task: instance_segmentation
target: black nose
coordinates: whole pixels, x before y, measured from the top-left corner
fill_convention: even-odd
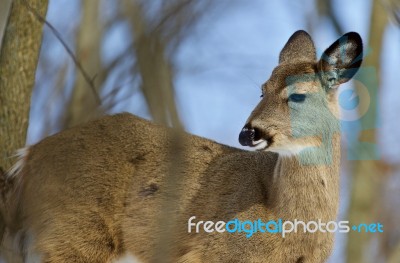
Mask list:
[[[255,129],[249,126],[250,125],[245,125],[247,126],[244,126],[239,135],[239,141],[241,145],[246,146],[252,146],[255,138]]]

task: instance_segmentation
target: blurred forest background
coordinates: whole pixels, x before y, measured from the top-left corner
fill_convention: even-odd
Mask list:
[[[342,34],[351,31],[359,32],[364,40],[365,55],[363,67],[366,71],[346,86],[354,92],[344,94],[342,107],[347,114],[360,114],[356,121],[343,121],[343,166],[341,178],[341,200],[339,220],[348,220],[354,224],[380,222],[384,225],[384,233],[363,233],[337,234],[334,251],[329,262],[371,263],[380,262],[400,263],[400,130],[398,114],[400,110],[400,73],[400,0],[300,0],[296,1],[260,0],[245,1],[211,0],[125,0],[115,1],[85,0],[54,0],[48,2],[46,18],[75,56],[84,70],[79,69],[52,28],[45,25],[34,85],[25,84],[27,92],[7,94],[16,90],[10,76],[18,70],[7,57],[12,50],[12,41],[3,41],[0,59],[0,117],[6,118],[10,111],[7,100],[29,109],[29,99],[15,99],[19,96],[31,97],[27,143],[32,144],[51,134],[105,114],[127,111],[162,124],[182,128],[191,133],[213,139],[239,148],[237,137],[246,119],[259,100],[261,84],[266,80],[277,63],[280,50],[294,31],[304,29],[313,36],[319,54]],[[23,4],[27,3],[45,15],[47,2],[34,0],[18,0],[19,9],[12,9],[19,14],[9,20],[30,19],[40,27],[43,23]],[[23,146],[21,140],[9,140],[13,125],[20,129],[17,123],[0,119],[0,149],[10,144],[15,149]],[[0,16],[5,14],[8,0],[2,0]],[[2,157],[10,157],[10,150],[2,151]],[[368,91],[365,98],[361,91],[366,87]],[[27,118],[19,122],[27,125]],[[19,131],[20,136],[25,140],[24,133]]]

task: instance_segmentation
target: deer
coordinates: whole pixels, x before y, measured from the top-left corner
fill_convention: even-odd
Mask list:
[[[353,77],[361,66],[363,50],[361,37],[355,31],[344,34],[325,50],[318,60],[312,36],[300,29],[291,36],[279,54],[279,63],[263,86],[260,102],[251,113],[239,135],[240,144],[254,150],[240,149],[156,124],[128,113],[106,116],[55,134],[19,151],[19,159],[13,168],[5,174],[0,210],[5,225],[2,246],[20,255],[22,262],[119,262],[128,257],[136,262],[231,262],[316,263],[325,262],[333,249],[334,233],[326,231],[288,233],[284,238],[279,234],[257,232],[249,238],[243,233],[229,233],[225,231],[195,231],[201,222],[214,221],[246,220],[253,222],[260,219],[266,222],[270,220],[335,221],[338,212],[340,153],[340,130],[338,98],[338,87]],[[173,219],[159,218],[164,208]],[[171,184],[169,176],[176,178],[176,184]],[[173,205],[167,205],[171,193]],[[171,157],[177,147],[176,156]],[[205,230],[211,226],[203,224]]]

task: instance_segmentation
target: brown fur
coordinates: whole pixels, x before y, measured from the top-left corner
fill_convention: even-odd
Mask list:
[[[6,195],[2,212],[7,222],[9,237],[18,239],[20,253],[27,259],[30,250],[38,254],[43,262],[111,262],[128,252],[144,262],[152,261],[157,241],[164,226],[158,217],[167,191],[166,183],[172,161],[170,151],[175,141],[173,131],[125,113],[105,117],[49,137],[29,148],[22,169],[15,176],[16,183],[13,190]],[[324,262],[332,251],[333,235],[328,233],[291,233],[284,239],[279,235],[255,233],[249,240],[244,235],[223,233],[187,233],[187,221],[192,216],[196,216],[195,223],[201,220],[226,221],[236,218],[243,220],[304,220],[335,221],[337,212],[340,148],[340,136],[336,133],[332,140],[333,162],[325,165],[301,165],[296,155],[284,157],[270,151],[250,152],[233,148],[188,133],[180,136],[180,145],[183,151],[173,164],[182,168],[173,170],[179,172],[176,190],[181,196],[174,211],[177,216],[176,226],[170,238],[172,251],[169,255],[165,255],[165,262],[311,262]],[[317,136],[304,139],[290,137],[290,117],[286,102],[285,77],[305,73],[314,73],[316,77],[302,89],[322,89],[325,85],[318,77],[318,65],[311,53],[315,52],[311,39],[304,31],[290,38],[295,42],[286,45],[281,56],[281,63],[264,86],[265,96],[249,118],[248,123],[260,129],[263,133],[275,136],[273,147],[286,147],[292,143],[317,146],[322,140]],[[310,56],[308,61],[295,59]],[[327,103],[332,107],[333,100],[327,99]],[[302,44],[306,52],[301,54]]]

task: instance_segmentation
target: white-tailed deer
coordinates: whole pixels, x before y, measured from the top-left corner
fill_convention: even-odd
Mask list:
[[[169,227],[168,218],[159,218],[170,190],[167,186],[169,175],[178,179],[174,189],[180,198],[172,208],[175,219],[168,235],[169,248],[163,258],[163,262],[266,262],[277,263],[324,262],[330,254],[333,243],[333,234],[329,232],[305,232],[289,233],[284,237],[278,234],[256,232],[248,239],[245,233],[211,232],[190,230],[192,223],[198,225],[199,221],[261,220],[265,222],[272,220],[334,221],[337,215],[338,203],[340,141],[337,99],[336,93],[339,85],[351,79],[361,65],[362,55],[362,42],[358,33],[347,33],[331,45],[317,62],[315,47],[311,38],[305,31],[296,31],[280,53],[278,65],[262,88],[262,99],[250,116],[239,137],[241,145],[254,147],[259,151],[247,151],[233,148],[189,134],[174,136],[174,130],[159,126],[129,114],[108,116],[56,134],[22,150],[19,162],[6,176],[7,186],[3,193],[1,210],[6,226],[2,249],[14,249],[21,254],[25,262],[113,262],[130,254],[142,262],[155,261],[159,241],[164,229]],[[178,143],[180,151],[177,158],[171,158],[173,143]]]

